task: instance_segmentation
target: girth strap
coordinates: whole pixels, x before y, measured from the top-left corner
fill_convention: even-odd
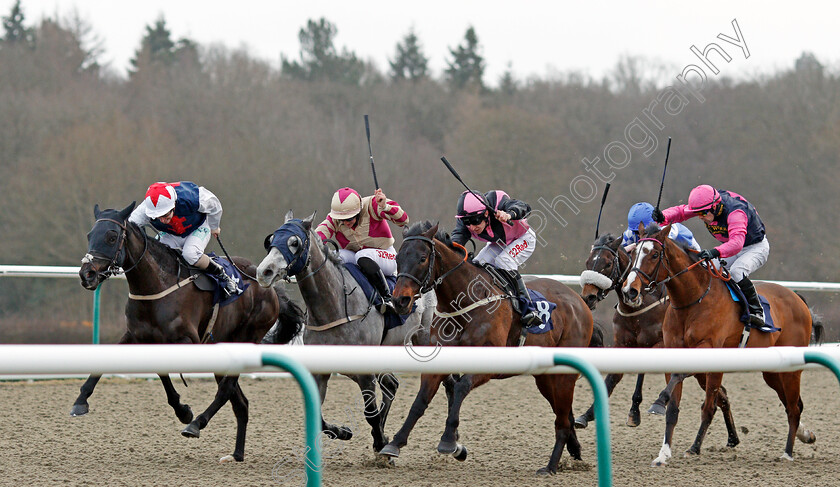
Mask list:
[[[514,296],[506,295],[495,295],[475,302],[466,307],[451,313],[445,313],[439,312],[436,308],[434,311],[434,315],[441,318],[449,318],[459,316],[469,312],[478,307],[486,305],[490,303],[504,299],[512,298]]]
[[[130,293],[128,295],[129,298],[135,300],[156,300],[162,298],[175,291],[183,287],[187,284],[192,282],[198,278],[201,274],[194,274],[189,277],[179,282],[167,289],[159,293],[151,295],[138,295]]]
[[[333,321],[324,325],[317,325],[315,326],[306,324],[307,329],[315,331],[322,331],[344,324],[364,317],[366,315],[353,315]]]

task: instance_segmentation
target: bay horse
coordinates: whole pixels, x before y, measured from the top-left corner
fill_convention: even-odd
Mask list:
[[[293,212],[289,211],[282,226],[274,233],[265,238],[265,246],[268,253],[256,269],[257,281],[263,286],[270,286],[278,280],[294,276],[310,314],[303,336],[304,345],[403,345],[408,340],[426,337],[434,301],[432,292],[418,303],[418,309],[400,326],[386,330],[384,317],[369,300],[337,256],[311,232],[315,213],[302,220],[294,219]],[[359,374],[347,376],[360,387],[364,404],[364,415],[371,428],[374,452],[379,452],[388,442],[384,429],[390,407],[400,383],[393,374]],[[326,422],[321,416],[322,429],[331,439],[350,440],[354,432],[347,426],[337,426]],[[314,376],[320,392],[321,405],[325,399],[330,374],[318,374]],[[381,390],[381,406],[377,408],[376,389],[377,382]]]
[[[437,306],[430,330],[430,343],[445,346],[517,346],[521,329],[519,314],[514,311],[507,292],[499,286],[488,270],[469,261],[466,248],[451,242],[449,235],[428,221],[413,225],[404,232],[404,239],[397,256],[399,275],[393,294],[393,301],[398,311],[407,310],[421,293],[434,290],[437,296]],[[542,334],[528,334],[525,345],[551,347],[587,347],[593,334],[593,316],[579,295],[563,284],[551,279],[536,279],[528,282],[528,287],[538,291],[557,306],[551,314],[554,329]],[[580,445],[573,427],[572,404],[577,374],[545,374],[534,376],[537,387],[550,404],[555,415],[555,443],[547,465],[537,471],[541,474],[555,473],[564,448],[576,459],[581,459]],[[457,442],[460,410],[464,399],[470,391],[494,378],[505,378],[511,375],[487,374],[465,374],[458,378],[448,402],[448,415],[445,429],[436,451],[443,454],[453,454],[458,461],[466,458],[466,448]],[[393,439],[379,454],[398,458],[401,448],[407,444],[408,436],[447,376],[438,374],[422,374],[420,388],[406,420]]]
[[[640,226],[641,239],[631,255],[632,267],[621,289],[631,301],[640,299],[642,288],[665,283],[672,305],[667,311],[663,325],[664,346],[670,348],[736,348],[740,343],[744,326],[739,318],[741,314],[740,304],[732,300],[725,281],[712,274],[718,272],[668,238],[670,224],[661,229],[652,225],[646,230]],[[809,344],[815,318],[804,300],[797,294],[782,286],[772,283],[755,281],[756,288],[770,303],[773,321],[780,331],[769,333],[751,331],[746,347],[796,346],[803,347]],[[801,371],[788,372],[763,372],[764,381],[776,392],[786,411],[788,423],[788,435],[782,459],[792,460],[794,436],[807,443],[813,443],[816,437],[799,422],[804,405],[800,396]],[[657,402],[667,401],[666,426],[663,444],[653,466],[664,466],[670,458],[674,430],[678,419],[683,379],[690,374],[674,374]],[[695,440],[685,456],[699,455],[707,430],[716,410],[716,400],[721,387],[723,373],[704,373],[706,394],[701,413],[701,424]]]
[[[609,234],[596,238],[586,263],[586,269],[581,275],[582,297],[592,310],[598,302],[604,299],[609,291],[616,290],[618,301],[613,318],[614,340],[613,347],[624,348],[663,348],[662,324],[666,310],[670,305],[664,285],[656,286],[648,292],[644,292],[640,301],[629,303],[619,289],[630,269],[630,256],[622,244],[622,236],[616,238]],[[728,434],[727,447],[734,447],[740,442],[732,416],[726,390],[721,385],[717,405],[721,408]],[[626,425],[633,427],[639,426],[641,417],[639,406],[644,398],[642,394],[644,374],[638,374]],[[594,418],[594,403],[584,414],[575,419],[575,428],[585,428]],[[624,374],[608,374],[605,378],[605,385],[609,396]],[[701,388],[705,389],[705,376],[695,376]],[[656,414],[664,411],[664,402],[663,409],[654,406],[649,412]],[[670,374],[666,374],[666,384],[670,378]]]
[[[95,223],[88,236],[88,251],[79,272],[82,286],[93,291],[107,278],[124,270],[130,293],[126,308],[127,330],[120,340],[120,344],[197,344],[203,341],[258,343],[275,322],[279,324],[275,343],[287,343],[299,332],[304,320],[303,312],[280,288],[268,289],[252,285],[247,287],[237,300],[218,309],[214,322],[210,325],[213,314],[212,294],[187,283],[192,281],[189,270],[172,249],[154,239],[150,239],[142,228],[127,220],[136,204],[132,203],[122,210],[94,208]],[[212,404],[195,419],[189,406],[182,403],[168,375],[162,373],[159,378],[166,392],[168,402],[181,422],[188,425],[181,433],[187,437],[199,437],[199,432],[227,401],[231,402],[237,424],[236,442],[233,454],[223,457],[220,461],[243,461],[246,429],[248,418],[248,401],[238,384],[238,375],[215,377],[219,387]],[[101,376],[91,375],[83,385],[71,411],[71,416],[85,415],[89,409],[87,401]],[[256,268],[245,259],[233,257],[245,280]]]

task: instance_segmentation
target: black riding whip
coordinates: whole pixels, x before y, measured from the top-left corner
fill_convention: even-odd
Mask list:
[[[602,211],[610,188],[610,183],[607,183],[603,194],[597,222],[596,225],[595,235],[595,239],[597,239],[599,235],[599,228],[601,216]]]
[[[230,256],[222,243],[219,235],[216,235],[217,242],[228,260],[242,275],[247,277],[252,280],[256,281],[257,280],[254,276],[250,276],[237,266]]]
[[[370,161],[373,177],[375,184],[375,189],[380,189],[377,178],[374,162],[374,158],[372,154],[370,131],[369,118],[367,114],[365,114],[364,117],[367,140],[369,149]]]
[[[448,161],[445,156],[441,156],[441,160],[449,170],[462,185],[480,201],[481,201],[490,213],[491,215],[495,215],[495,210],[488,205],[483,196],[476,192],[470,189],[463,181],[457,172]],[[511,223],[507,223],[508,225],[512,225]]]
[[[664,167],[662,179],[659,194],[659,196],[657,200],[656,209],[659,210],[660,203],[663,190],[664,186],[664,182],[667,169],[668,160],[670,151],[671,141],[671,137],[669,137],[666,152],[665,167]]]

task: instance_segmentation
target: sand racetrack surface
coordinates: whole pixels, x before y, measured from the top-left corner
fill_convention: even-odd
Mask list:
[[[0,383],[0,485],[238,485],[304,485],[303,460],[304,443],[302,398],[294,380],[242,378],[242,387],[251,404],[245,462],[220,464],[217,459],[233,451],[235,424],[230,406],[225,406],[196,440],[184,438],[179,433],[182,428],[167,403],[158,380],[105,378],[90,399],[91,413],[75,419],[68,414],[82,380],[64,380]],[[350,425],[356,434],[349,442],[325,442],[324,486],[432,486],[597,485],[595,425],[579,432],[584,461],[568,463],[568,453],[563,452],[565,469],[554,476],[537,477],[535,471],[546,464],[553,444],[553,417],[529,376],[489,382],[468,396],[461,414],[460,440],[470,451],[465,463],[435,453],[444,425],[446,403],[442,388],[392,468],[374,459],[368,425],[363,421],[358,388],[348,379],[336,376],[331,381],[324,411],[328,421]],[[675,438],[674,457],[666,468],[649,467],[660,448],[665,418],[643,414],[641,427],[631,428],[624,425],[636,376],[625,376],[610,400],[614,486],[746,486],[779,487],[840,485],[840,387],[829,371],[815,370],[803,373],[804,424],[817,434],[816,444],[795,443],[794,462],[777,460],[783,451],[787,428],[784,410],[773,391],[764,384],[760,373],[730,374],[724,377],[742,443],[734,449],[725,449],[726,433],[721,414],[716,415],[699,457],[682,458],[697,433],[701,392],[694,379],[687,379]],[[418,376],[398,376],[401,384],[385,430],[391,437],[403,422],[420,383]],[[192,379],[187,389],[178,380],[176,387],[196,414],[209,404],[216,389],[212,379]],[[591,392],[585,379],[578,381],[574,413],[581,414],[591,401]],[[644,410],[664,385],[664,377],[650,375],[646,380]]]

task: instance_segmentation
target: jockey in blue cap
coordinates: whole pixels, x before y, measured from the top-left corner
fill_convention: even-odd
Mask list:
[[[652,215],[654,208],[650,203],[644,202],[640,202],[632,205],[628,213],[628,227],[622,235],[623,239],[622,244],[629,253],[639,240],[638,226],[641,223],[646,227],[654,222]],[[688,228],[678,222],[672,225],[669,238],[677,243],[691,248],[699,252],[701,248]]]

